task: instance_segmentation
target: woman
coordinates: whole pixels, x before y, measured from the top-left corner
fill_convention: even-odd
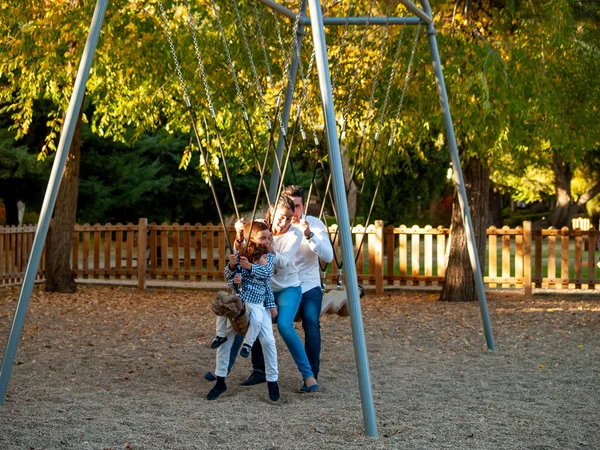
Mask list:
[[[301,282],[294,262],[303,238],[302,232],[296,227],[292,227],[292,220],[294,213],[294,203],[289,197],[281,197],[276,206],[270,209],[265,218],[267,223],[272,229],[273,249],[275,253],[275,272],[271,280],[272,288],[278,309],[277,324],[278,330],[298,368],[304,380],[303,392],[313,392],[319,388],[311,368],[303,343],[295,329],[293,323],[301,302],[302,296]],[[242,384],[247,386],[264,382],[264,360],[260,346],[255,344],[252,352],[253,374]],[[237,243],[243,243],[244,236],[240,233],[241,227],[236,223]],[[250,236],[250,240],[254,240],[254,236]]]

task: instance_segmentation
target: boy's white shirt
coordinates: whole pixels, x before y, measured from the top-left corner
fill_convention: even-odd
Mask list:
[[[328,235],[328,231],[324,223],[319,219],[315,217],[307,215],[305,218],[313,235],[312,239],[306,239],[299,225],[294,225],[302,234],[302,242],[295,259],[295,263],[302,285],[302,292],[304,293],[316,287],[321,287],[321,278],[319,262],[319,258],[328,264],[332,261],[334,256],[333,249]]]

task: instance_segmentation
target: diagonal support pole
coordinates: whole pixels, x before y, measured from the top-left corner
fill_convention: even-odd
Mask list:
[[[343,260],[350,263],[345,264],[346,272],[346,286],[357,369],[358,374],[364,425],[366,434],[374,438],[378,435],[372,394],[368,361],[357,278],[351,232],[342,166],[341,153],[336,123],[328,61],[321,6],[319,0],[309,0],[311,22],[317,68],[328,142],[328,150],[332,176],[334,197],[338,210],[338,217]]]
[[[80,63],[73,91],[67,111],[53,166],[41,211],[32,249],[11,329],[4,354],[0,371],[0,406],[4,402],[11,371],[21,334],[35,279],[39,268],[40,260],[64,169],[84,96],[86,83],[88,78],[108,2],[108,0],[97,0],[88,36]]]
[[[436,38],[436,31],[432,23],[427,23],[427,32],[434,71],[441,103],[448,142],[455,176],[455,180],[459,193],[459,200],[467,242],[468,251],[473,271],[480,308],[488,349],[494,352],[495,344],[487,304],[482,273],[475,243],[475,239],[465,186],[451,115]],[[431,9],[428,0],[422,0],[423,9],[427,15],[431,16]]]

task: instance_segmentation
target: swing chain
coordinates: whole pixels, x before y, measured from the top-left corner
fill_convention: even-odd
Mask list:
[[[409,62],[405,78],[402,92],[400,102],[397,109],[393,124],[394,124],[393,129],[388,142],[388,147],[391,147],[397,129],[399,116],[403,105],[406,92],[409,80],[410,80],[415,57],[418,40],[420,36],[421,24],[419,23],[416,30],[413,45]]]
[[[208,152],[201,142],[196,124],[197,120],[189,98],[187,92],[185,82],[181,73],[179,61],[175,47],[173,43],[172,37],[165,10],[161,0],[159,0],[159,6],[161,10],[161,14],[165,27],[170,47],[173,60],[176,66],[180,83],[186,103],[190,119],[192,129],[203,160],[204,160],[205,168],[208,176],[208,180],[219,217],[228,247],[233,253],[233,247],[230,240],[224,220],[214,185],[212,180],[212,176],[208,160]]]
[[[280,46],[285,61],[283,80],[287,79],[289,72],[293,53],[295,52],[294,46],[297,46],[297,37],[300,21],[300,13],[297,14],[294,23],[292,40],[290,44],[290,50],[287,57],[284,46],[279,21],[278,14],[275,10],[271,10],[274,16],[276,25],[276,29]],[[278,119],[281,133],[285,137],[286,135],[285,128],[283,124],[282,115],[278,115]],[[283,82],[278,97],[278,103],[281,101],[285,84]]]
[[[337,57],[335,63],[335,67],[331,82],[332,88],[332,93],[336,85],[337,78],[339,71],[341,56],[346,43],[346,38],[349,25],[350,16],[352,12],[353,8],[353,1],[350,1],[349,7],[347,12],[343,30],[342,36],[340,40],[340,45]]]
[[[365,119],[362,124],[361,139],[364,137],[366,129],[367,122],[374,106],[376,89],[383,62],[385,50],[385,44],[387,40],[389,31],[389,22],[390,6],[390,2],[388,2],[388,8],[383,36],[381,40],[379,51],[379,56],[378,60],[375,74],[371,88],[371,93],[367,110],[367,114],[365,115]]]
[[[248,120],[248,116],[246,107],[244,103],[238,80],[237,76],[232,59],[230,54],[226,36],[220,19],[219,9],[214,0],[210,0],[212,6],[215,13],[215,17],[217,22],[227,58],[229,66],[230,72],[234,80],[235,87],[238,100],[242,109],[243,114],[246,121]]]
[[[216,117],[209,88],[207,83],[207,79],[206,75],[205,68],[199,47],[195,30],[196,26],[196,23],[192,16],[192,15],[188,0],[184,0],[188,16],[188,21],[192,35],[193,43],[201,75],[201,79],[202,81],[210,112],[213,119]]]
[[[251,66],[251,67],[259,95],[259,97],[266,121],[268,129],[270,130],[271,124],[267,109],[261,84],[259,80],[257,72],[251,50],[248,41],[246,33],[241,18],[238,6],[237,0],[232,0],[236,15],[238,23],[238,27],[241,33]]]
[[[357,64],[354,76],[348,98],[342,115],[340,131],[340,140],[343,140],[345,137],[345,131],[346,123],[352,99],[354,95],[357,85],[359,69],[360,66]],[[372,11],[374,0],[371,0],[368,15],[366,19],[365,27],[363,33],[359,47],[359,51],[357,60],[361,60],[363,54],[366,41],[367,32],[370,24],[370,20],[372,16]]]
[[[168,22],[165,9],[161,0],[159,0],[159,6],[166,31],[170,49],[173,56],[174,61],[176,68],[176,72],[182,89],[187,108],[191,107],[191,103],[188,96],[186,84],[183,77],[180,64],[178,59],[176,55],[176,51],[171,31]]]
[[[392,66],[390,76],[388,83],[380,117],[377,129],[375,136],[375,141],[378,141],[385,117],[385,113],[386,113],[392,86],[395,77],[401,50],[402,46],[403,38],[406,28],[406,17],[405,15],[402,28],[400,32]]]
[[[266,49],[266,42],[265,37],[262,30],[262,20],[259,13],[257,4],[259,3],[254,0],[253,5],[254,11],[259,37],[261,44],[261,48],[268,76],[269,87],[273,88],[273,78],[270,65],[267,54]]]

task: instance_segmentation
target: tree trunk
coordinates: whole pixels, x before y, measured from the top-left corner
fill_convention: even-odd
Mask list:
[[[569,163],[565,161],[556,151],[553,157],[553,169],[555,180],[556,203],[555,208],[550,217],[549,224],[556,228],[561,228],[565,226],[570,227],[572,218],[577,214],[583,211],[583,207],[576,204],[573,200],[571,192],[572,171]]]
[[[350,221],[352,224],[356,215],[357,209],[357,187],[354,181],[351,177],[351,173],[346,147],[344,146],[341,150],[342,165],[344,178],[345,187],[347,194],[348,213],[349,215]]]
[[[494,226],[500,229],[503,225],[502,206],[502,196],[499,191],[497,187],[491,186],[489,193],[489,201],[488,226]]]
[[[475,282],[472,267],[468,253],[467,242],[458,197],[458,190],[455,188],[451,225],[451,241],[447,268],[445,276],[445,281],[440,296],[440,301],[477,301],[477,296]],[[487,235],[486,228],[488,213],[489,169],[486,162],[477,158],[472,158],[463,165],[463,172],[469,205],[470,212],[476,240],[476,246],[482,270],[484,266]]]
[[[77,288],[73,277],[71,265],[71,255],[74,227],[76,219],[80,164],[81,138],[81,114],[78,119],[67,159],[64,173],[62,177],[54,211],[53,223],[48,234],[47,245],[46,270],[46,290],[50,292],[64,292],[69,293],[76,292]]]

